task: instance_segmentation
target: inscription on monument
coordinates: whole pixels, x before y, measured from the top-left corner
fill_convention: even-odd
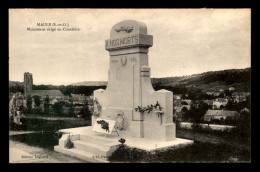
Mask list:
[[[121,55],[120,60],[116,59],[111,59],[111,63],[114,64],[119,62],[117,61],[120,61],[122,66],[125,66],[127,62],[128,61],[133,63],[137,61],[136,57],[132,57],[122,56]]]
[[[132,35],[134,36],[130,36],[118,38],[107,40],[106,41],[106,48],[112,48],[116,47],[125,46],[137,44],[139,43],[139,39],[138,35]]]
[[[131,57],[130,60],[132,62],[136,62],[136,57]]]
[[[117,63],[119,61],[117,60],[111,60],[112,63]]]

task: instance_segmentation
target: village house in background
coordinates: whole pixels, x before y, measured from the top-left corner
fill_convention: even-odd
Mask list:
[[[210,121],[215,119],[222,120],[220,119],[224,120],[228,117],[237,118],[239,117],[239,113],[235,111],[219,110],[208,110],[205,115],[204,118],[205,121]]]
[[[213,109],[221,109],[225,107],[223,106],[226,106],[228,102],[228,99],[226,98],[216,98],[218,99],[214,99],[213,102]]]
[[[232,94],[232,98],[237,102],[247,101],[246,100],[247,96],[250,96],[250,92],[233,92]]]

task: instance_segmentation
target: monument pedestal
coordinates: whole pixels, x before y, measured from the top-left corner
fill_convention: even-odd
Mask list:
[[[122,144],[117,141],[121,138],[123,138],[127,141],[124,144],[129,147],[136,148],[148,151],[153,151],[159,149],[164,149],[170,147],[180,147],[189,145],[194,143],[192,140],[177,138],[170,141],[158,140],[159,139],[144,138],[134,137],[128,134],[121,133],[119,137],[115,132],[109,135],[105,135],[101,133],[96,133],[92,131],[92,126],[82,127],[66,129],[58,130],[63,133],[64,133],[62,137],[59,141],[59,145],[55,146],[54,149],[56,151],[65,154],[79,158],[88,162],[100,162],[104,163],[109,161],[108,159],[117,148]],[[69,136],[75,147],[70,149],[65,148]]]

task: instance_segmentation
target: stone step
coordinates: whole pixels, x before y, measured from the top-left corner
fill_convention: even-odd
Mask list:
[[[74,145],[74,148],[84,151],[89,152],[97,156],[107,156],[109,154],[110,146],[107,146],[103,144],[95,143],[88,142],[80,140],[74,140],[76,141],[72,141]]]
[[[111,141],[107,138],[97,137],[93,136],[85,135],[80,134],[80,140],[88,142],[100,144],[105,144],[112,143],[115,141],[111,140]]]
[[[71,149],[68,149],[57,146],[55,146],[54,149],[55,151],[65,154],[81,159],[88,162],[101,163],[108,163],[109,161],[108,162],[107,158],[100,156],[96,156],[96,155],[89,152],[83,151],[75,148]]]

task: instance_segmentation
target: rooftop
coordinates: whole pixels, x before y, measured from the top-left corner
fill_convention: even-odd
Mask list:
[[[65,95],[59,90],[30,90],[29,92],[28,90],[28,95],[30,94],[31,96],[35,95],[42,96],[48,96],[46,95],[51,96],[58,96],[62,97]]]

